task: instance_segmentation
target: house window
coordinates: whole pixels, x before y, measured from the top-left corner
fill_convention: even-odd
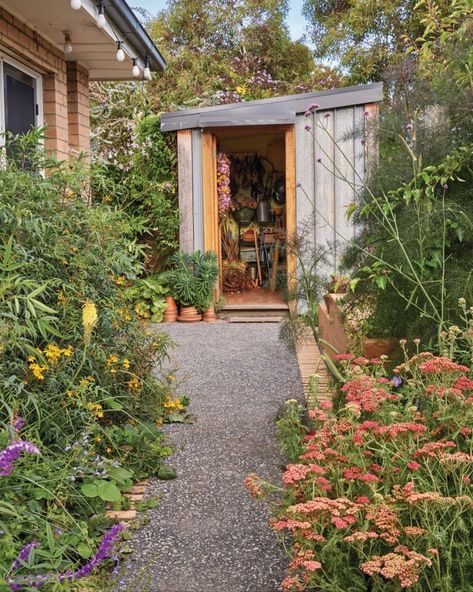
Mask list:
[[[11,58],[0,55],[0,128],[2,132],[10,132],[14,134],[22,134],[40,125],[42,120],[41,87],[41,76],[37,74]]]

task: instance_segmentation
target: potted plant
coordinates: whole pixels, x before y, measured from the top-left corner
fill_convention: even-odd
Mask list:
[[[165,278],[171,294],[180,305],[180,313],[177,318],[182,322],[196,322],[202,320],[202,312],[208,309],[212,303],[213,292],[218,275],[217,261],[215,253],[198,251],[189,254],[180,250],[172,259],[173,268],[165,273]]]

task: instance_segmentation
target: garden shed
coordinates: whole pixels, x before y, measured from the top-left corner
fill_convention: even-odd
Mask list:
[[[177,132],[181,249],[188,251],[203,249],[218,252],[220,267],[219,292],[225,292],[226,308],[255,310],[288,308],[282,296],[296,269],[296,258],[285,248],[286,242],[303,223],[311,238],[318,245],[334,244],[354,236],[354,225],[346,218],[346,211],[377,152],[375,136],[372,132],[383,96],[382,83],[376,83],[317,92],[165,113],[161,120],[162,132]],[[329,271],[336,271],[337,251],[335,246],[330,257]]]

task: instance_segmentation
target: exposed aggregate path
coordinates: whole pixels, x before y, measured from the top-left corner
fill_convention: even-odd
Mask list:
[[[153,481],[148,494],[160,496],[159,507],[148,512],[149,523],[136,533],[132,542],[132,569],[128,571],[128,590],[147,590],[154,592],[278,592],[288,562],[276,535],[268,526],[269,512],[266,503],[252,499],[244,487],[244,478],[250,471],[275,482],[280,482],[283,460],[280,455],[276,435],[275,420],[287,398],[303,399],[303,391],[296,359],[278,340],[279,324],[260,324],[200,323],[193,325],[177,323],[158,327],[167,331],[178,346],[171,352],[170,367],[178,367],[177,378],[185,381],[180,390],[191,398],[189,410],[195,420],[190,424],[165,426],[165,431],[177,450],[170,463],[177,469],[178,478],[172,481]]]

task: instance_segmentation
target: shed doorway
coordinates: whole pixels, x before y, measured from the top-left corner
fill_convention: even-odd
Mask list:
[[[223,315],[234,315],[281,316],[288,313],[289,308],[288,299],[291,291],[294,266],[291,255],[287,248],[287,239],[295,232],[295,173],[294,126],[256,126],[207,129],[203,134],[204,208],[204,233],[206,248],[211,248],[218,253],[220,274],[218,293],[224,297]],[[227,208],[222,210],[222,188],[226,185],[229,190],[229,199],[223,201]]]

